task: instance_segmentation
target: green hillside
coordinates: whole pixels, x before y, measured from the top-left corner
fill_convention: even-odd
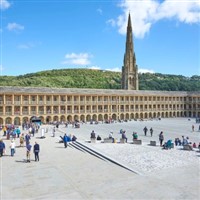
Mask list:
[[[0,86],[4,86],[41,87],[69,88],[85,88],[108,89],[120,89],[121,85],[121,73],[108,71],[87,69],[63,69],[59,70],[54,70],[44,71],[17,76],[0,76]],[[152,74],[148,73],[139,74],[139,90],[155,90],[178,91],[200,91],[200,76],[185,77],[180,75],[175,75],[157,74],[159,73]]]

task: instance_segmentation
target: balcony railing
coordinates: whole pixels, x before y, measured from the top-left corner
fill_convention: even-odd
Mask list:
[[[12,101],[6,101],[7,106],[8,105],[11,105],[12,103]]]

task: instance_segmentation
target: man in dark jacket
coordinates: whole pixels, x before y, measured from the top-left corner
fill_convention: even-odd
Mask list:
[[[66,133],[63,138],[64,146],[66,149],[67,147],[67,143],[68,139]]]
[[[1,138],[0,141],[0,157],[2,157],[4,153],[5,149],[5,144]]]
[[[40,147],[38,143],[36,142],[35,141],[34,150],[33,149],[35,156],[35,161],[39,161],[39,155]]]

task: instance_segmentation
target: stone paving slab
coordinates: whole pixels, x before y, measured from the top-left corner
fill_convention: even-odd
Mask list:
[[[26,153],[25,148],[17,148],[14,158],[9,156],[9,149],[7,148],[7,155],[0,159],[0,179],[1,183],[0,200],[21,199],[33,200],[38,199],[127,199],[156,200],[165,199],[170,200],[178,199],[195,200],[200,199],[200,166],[192,163],[191,166],[181,167],[161,170],[144,175],[137,175],[131,172],[109,162],[104,161],[74,148],[69,147],[65,149],[63,143],[58,143],[59,135],[63,135],[63,132],[76,135],[79,140],[83,142],[89,139],[90,133],[93,130],[97,131],[102,137],[107,137],[110,130],[113,131],[115,136],[119,137],[118,131],[122,128],[127,131],[129,139],[132,139],[131,132],[133,129],[138,131],[139,137],[146,142],[150,141],[153,138],[143,136],[142,130],[145,125],[149,126],[154,126],[155,132],[153,139],[157,139],[159,133],[161,129],[170,137],[175,136],[179,136],[189,134],[190,138],[198,142],[200,133],[197,131],[191,133],[191,127],[194,121],[187,121],[187,119],[170,119],[158,121],[144,122],[117,123],[113,125],[108,124],[98,125],[82,125],[80,129],[74,129],[71,127],[66,128],[62,125],[56,132],[56,137],[51,137],[51,133],[47,133],[45,139],[38,139],[39,134],[31,138],[31,145],[36,141],[41,145],[40,162],[35,162],[32,153],[31,158],[31,163],[24,162]],[[7,147],[10,142],[5,140]],[[19,139],[16,139],[16,144],[18,145]],[[124,144],[115,144],[119,146]]]

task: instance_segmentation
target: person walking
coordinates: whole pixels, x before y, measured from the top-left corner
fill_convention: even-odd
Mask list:
[[[68,139],[66,133],[63,138],[64,146],[66,149],[67,147],[67,143]]]
[[[31,140],[30,134],[27,133],[25,137],[26,145],[27,146],[30,142],[30,138]]]
[[[15,144],[14,140],[15,139],[11,140],[10,146],[11,152],[11,156],[14,156],[15,152]]]
[[[35,156],[35,161],[39,161],[39,155],[40,147],[38,143],[36,142],[35,141],[34,150],[33,149]]]
[[[54,126],[53,128],[53,132],[52,136],[55,137],[55,134],[56,130]]]
[[[146,136],[148,131],[147,127],[145,126],[143,130],[144,132],[145,137]]]
[[[5,152],[5,144],[1,138],[0,140],[0,157],[2,157]]]
[[[31,150],[32,147],[30,143],[29,142],[26,146],[26,152],[27,162],[30,162],[30,158]]]
[[[164,136],[162,130],[159,135],[160,146],[162,146],[164,140]]]
[[[194,133],[194,125],[192,125],[192,130]]]
[[[150,130],[151,138],[153,135],[153,128],[151,126]]]

